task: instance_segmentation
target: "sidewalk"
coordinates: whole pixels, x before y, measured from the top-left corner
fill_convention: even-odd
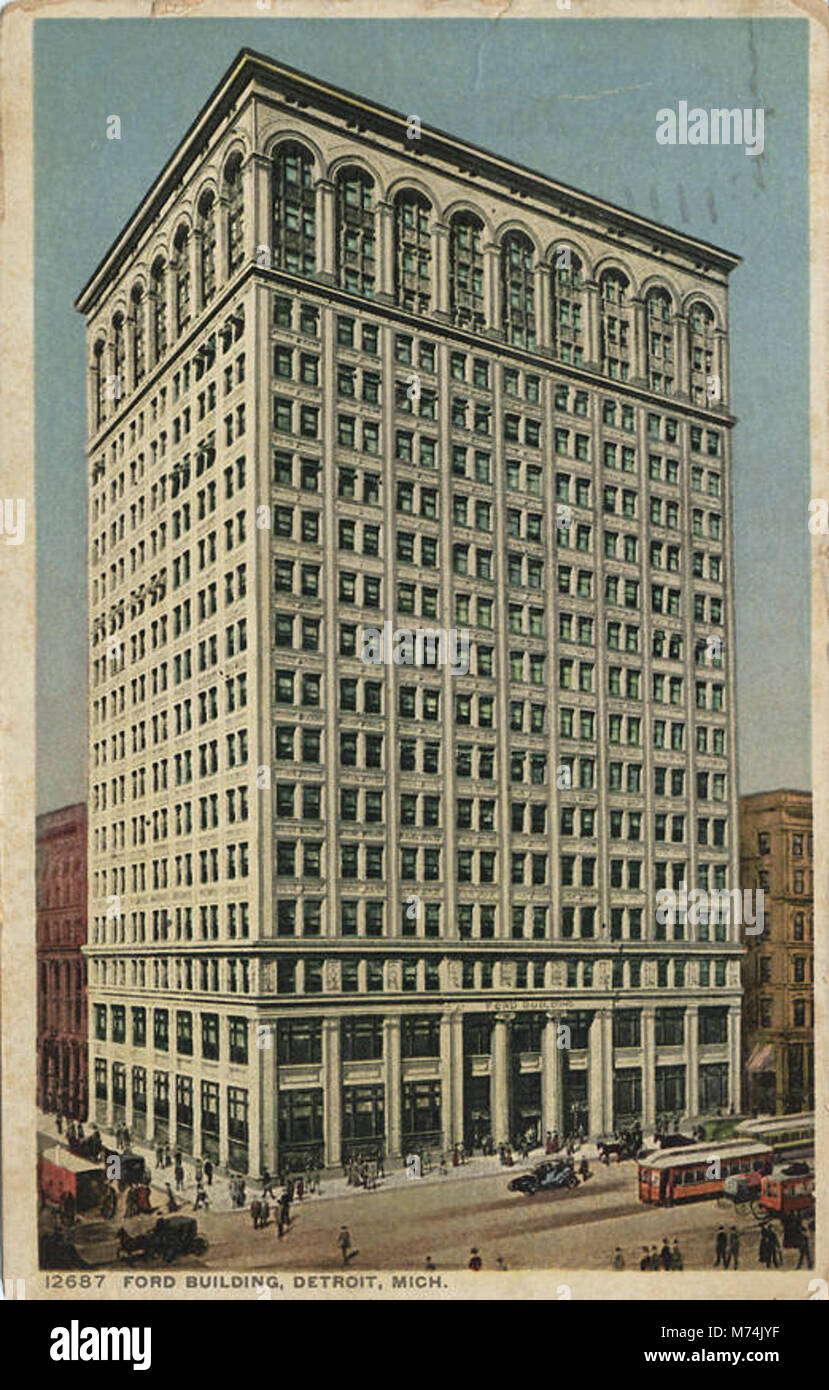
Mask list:
[[[303,1201],[315,1201],[346,1196],[371,1195],[372,1191],[404,1189],[413,1181],[430,1184],[448,1184],[453,1181],[491,1176],[501,1171],[515,1174],[532,1167],[546,1158],[543,1148],[533,1149],[525,1163],[516,1154],[513,1169],[503,1168],[496,1156],[484,1157],[478,1154],[454,1168],[448,1158],[445,1174],[441,1174],[438,1164],[416,1179],[402,1159],[393,1159],[384,1178],[378,1180],[376,1189],[350,1186],[340,1167],[321,1170],[319,1192],[305,1194]],[[182,1210],[192,1210],[196,1193],[194,1170],[195,1158],[183,1154],[185,1181],[182,1190],[175,1189],[173,1166],[158,1168],[155,1163],[155,1147],[144,1142],[131,1140],[131,1150],[144,1158],[151,1175],[151,1189],[155,1198],[154,1205],[166,1205],[165,1184],[169,1183]],[[204,1184],[211,1212],[234,1211],[230,1190],[231,1176],[215,1167],[212,1185]],[[40,1132],[55,1136],[56,1141],[66,1144],[65,1135],[58,1135],[54,1116],[38,1112]],[[259,1175],[244,1177],[247,1210],[253,1197],[261,1197],[262,1185]],[[595,1144],[585,1143],[577,1152],[576,1157],[595,1161],[598,1155]],[[116,1148],[114,1133],[98,1125],[102,1140],[107,1147]],[[87,1135],[91,1132],[93,1122],[89,1121],[84,1128]]]

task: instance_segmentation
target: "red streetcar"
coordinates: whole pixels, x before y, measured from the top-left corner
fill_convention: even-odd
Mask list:
[[[784,1217],[797,1213],[812,1214],[815,1207],[814,1174],[807,1164],[794,1164],[787,1168],[777,1168],[762,1178],[759,1206],[770,1215]],[[792,1168],[804,1169],[806,1171],[792,1172]]]
[[[638,1164],[639,1199],[644,1203],[656,1205],[672,1205],[677,1202],[720,1197],[727,1179],[741,1178],[749,1193],[759,1194],[763,1175],[771,1170],[772,1154],[768,1144],[738,1140],[728,1140],[720,1143],[715,1141],[684,1148],[651,1153],[642,1157]]]

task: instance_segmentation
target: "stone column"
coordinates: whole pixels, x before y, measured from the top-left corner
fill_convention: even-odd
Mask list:
[[[585,286],[585,304],[586,312],[585,335],[585,365],[592,368],[597,369],[600,363],[600,330],[599,307],[599,288],[595,281],[586,281]]]
[[[685,1016],[685,1054],[686,1076],[686,1113],[688,1118],[695,1120],[699,1114],[699,1063],[698,1040],[699,1007],[697,1003],[686,1005]]]
[[[502,330],[499,248],[495,245],[489,245],[484,248],[484,309],[487,328],[493,333],[500,337]]]
[[[176,285],[176,268],[175,263],[176,255],[175,252],[165,267],[166,293],[166,311],[168,352],[179,336]]]
[[[648,359],[648,330],[646,306],[641,298],[636,297],[632,299],[633,315],[632,327],[633,331],[633,366],[634,378],[637,384],[646,384],[648,377],[647,363]]]
[[[228,213],[228,201],[226,195],[221,194],[217,197],[215,210],[216,226],[215,256],[216,260],[216,276],[217,294],[229,278]]]
[[[277,1082],[278,1070],[276,1024],[275,1020],[259,1020],[253,1019],[254,1042],[260,1061],[260,1138],[261,1166],[266,1167],[271,1174],[277,1170]]]
[[[205,305],[204,292],[202,254],[203,230],[197,225],[192,231],[190,240],[191,244],[191,321],[198,317]]]
[[[563,1131],[563,1050],[558,1045],[558,1029],[561,1016],[551,1011],[547,1016],[542,1045],[542,1143],[545,1139],[548,1131],[552,1133],[556,1131],[561,1135]]]
[[[494,1140],[496,1144],[510,1142],[510,1049],[509,1030],[512,1019],[511,1015],[500,1014],[495,1017],[492,1037],[491,1110]]]
[[[612,1035],[610,1031],[612,1024],[612,1015],[609,1009],[600,1009],[595,1011],[590,1025],[588,1043],[588,1131],[594,1137],[609,1131],[612,1112]],[[608,1085],[610,1089],[611,1102],[608,1108]]]
[[[549,265],[545,263],[540,263],[535,267],[534,278],[534,288],[536,308],[537,346],[541,351],[548,352],[552,350],[552,329],[551,270]]]
[[[262,214],[260,170],[270,164],[263,155],[251,154],[242,164],[241,171],[243,202],[243,253],[242,264],[246,264],[255,258],[255,252]],[[270,245],[270,234],[265,239]]]
[[[441,1111],[443,1146],[447,1152],[455,1144],[463,1141],[463,1064],[462,1041],[462,1014],[453,1008],[442,1015],[440,1026],[441,1096]]]
[[[682,398],[687,398],[689,394],[689,347],[687,318],[680,314],[675,314],[672,319],[673,329],[673,344],[675,393]]]
[[[326,1167],[337,1167],[340,1162],[341,1136],[341,1099],[342,1079],[339,1017],[328,1017],[323,1020],[322,1033],[322,1075],[324,1095],[324,1159]]]
[[[401,1022],[399,1014],[385,1018],[383,1022],[384,1042],[385,1104],[386,1146],[387,1155],[391,1157],[399,1156],[402,1151],[402,1113]]]
[[[449,275],[449,228],[443,223],[433,222],[432,229],[433,305],[435,316],[444,322],[448,322],[450,318]]]
[[[377,228],[377,284],[376,297],[379,302],[394,303],[394,211],[389,203],[382,201],[376,204]]]
[[[728,1014],[728,1047],[730,1079],[729,1084],[730,1102],[734,1113],[738,1114],[741,1108],[740,1035],[741,1012],[739,1003],[729,1005]]]
[[[253,251],[258,264],[268,266],[272,265],[271,160],[263,154],[256,154],[252,157],[254,198],[253,207]],[[263,254],[263,249],[267,247],[267,255]]]
[[[714,334],[716,347],[714,357],[716,371],[720,379],[720,400],[718,404],[725,408],[729,398],[728,361],[728,340],[727,335],[723,330],[717,329]]]
[[[642,1126],[645,1133],[652,1133],[656,1116],[655,1089],[655,1006],[647,1005],[641,1011],[642,1094],[643,1098]]]
[[[320,178],[316,185],[316,258],[317,278],[327,283],[334,284],[336,263],[335,248],[336,227],[335,222],[335,189],[332,181]]]

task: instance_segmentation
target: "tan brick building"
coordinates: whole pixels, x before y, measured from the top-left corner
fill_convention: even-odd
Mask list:
[[[408,1148],[580,1126],[594,1135],[662,1112],[689,1116],[739,1106],[740,941],[722,921],[694,929],[655,921],[655,893],[663,887],[737,885],[733,594],[727,280],[739,258],[467,145],[357,97],[247,51],[240,54],[80,295],[88,342],[90,513],[90,1044],[97,1114],[248,1170],[313,1155],[333,1164],[354,1147]],[[364,630],[384,625],[467,635],[470,668],[362,661]]]
[[[810,791],[776,790],[743,797],[740,803],[740,858],[742,887],[751,890],[763,889],[765,897],[765,921],[763,934],[746,937],[748,950],[743,960],[744,1011],[743,1024],[743,1055],[746,1085],[745,1106],[761,1113],[795,1113],[814,1106],[813,864],[812,797]]]

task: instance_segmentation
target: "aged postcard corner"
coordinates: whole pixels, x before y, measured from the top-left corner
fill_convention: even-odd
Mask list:
[[[5,1296],[33,1299],[540,1298],[555,1300],[821,1300],[829,1296],[826,1206],[827,760],[829,457],[827,453],[827,7],[821,3],[565,4],[474,5],[283,5],[240,4],[8,6],[0,19],[3,154],[0,769],[2,1244]]]

